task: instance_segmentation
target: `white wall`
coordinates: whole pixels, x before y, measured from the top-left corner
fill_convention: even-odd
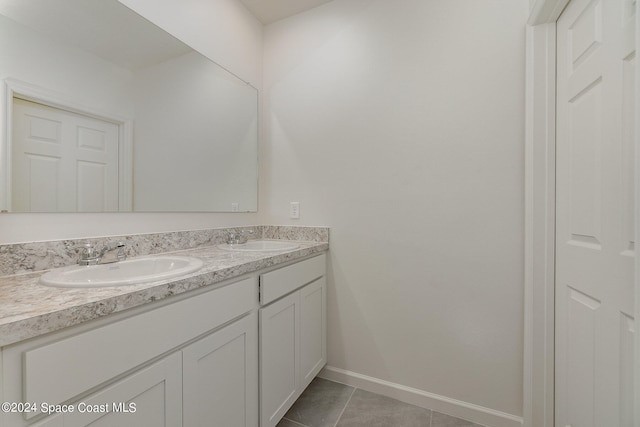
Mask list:
[[[118,0],[205,56],[213,60],[246,81],[259,88],[262,77],[261,69],[262,63],[262,25],[244,6],[239,0],[217,0],[213,1],[191,0],[170,0],[159,2],[155,0]]]
[[[524,65],[526,1],[500,0],[336,0],[311,11],[265,27],[264,83],[265,195],[266,223],[307,225],[325,224],[331,227],[328,365],[517,416],[522,416],[523,311],[523,219]],[[289,201],[300,201],[301,220],[288,220]]]
[[[130,71],[116,66],[84,51],[58,43],[31,30],[0,14],[0,53],[2,57],[0,64],[0,79],[13,78],[66,98],[74,103],[85,105],[95,111],[127,117],[131,117],[133,113],[132,97],[128,95],[132,75]]]
[[[336,0],[317,9],[266,27],[264,61],[264,152],[261,214],[0,214],[0,243],[200,228],[263,222],[331,226],[329,349],[330,365],[510,414],[522,414],[522,299],[524,26],[527,1],[499,0]],[[126,4],[260,89],[262,27],[237,0],[206,2],[194,0],[122,0]],[[301,201],[301,220],[292,222],[287,217],[289,201]]]
[[[137,5],[134,9],[153,22],[157,20],[165,23],[164,27],[177,37],[260,89],[261,72],[262,26],[244,7],[239,0],[223,0],[212,2],[165,0],[160,4],[154,1],[132,0],[125,2]],[[130,213],[98,214],[27,214],[11,213],[0,215],[0,244],[85,237],[195,229],[263,223],[259,214],[158,213],[154,214]],[[3,68],[21,55],[5,55],[0,65],[0,78],[8,77]],[[16,37],[2,37],[0,43],[15,46]],[[47,70],[33,68],[33,73],[46,76]]]

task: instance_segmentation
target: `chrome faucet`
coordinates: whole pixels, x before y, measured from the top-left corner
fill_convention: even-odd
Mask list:
[[[238,232],[230,232],[228,236],[227,244],[232,245],[243,244],[247,242],[250,234],[251,235],[255,232],[251,229],[243,229]]]
[[[79,265],[94,265],[110,263],[126,260],[125,245],[123,242],[109,242],[102,247],[99,252],[92,243],[87,242],[87,243],[76,246],[75,249],[81,249],[80,256],[78,262]],[[105,258],[105,255],[116,250],[117,248],[117,253],[112,257]]]

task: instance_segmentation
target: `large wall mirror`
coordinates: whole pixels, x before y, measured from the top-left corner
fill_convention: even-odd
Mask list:
[[[115,0],[0,0],[0,77],[3,86],[0,112],[2,128],[0,159],[0,209],[15,212],[257,212],[258,183],[258,91]]]

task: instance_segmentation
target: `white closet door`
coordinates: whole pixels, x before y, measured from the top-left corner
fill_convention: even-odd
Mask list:
[[[119,129],[118,125],[82,115],[16,98],[13,105],[12,180],[12,212],[98,212],[118,210],[118,151]]]
[[[556,427],[632,426],[633,394],[633,266],[635,253],[634,230],[634,168],[634,81],[635,51],[633,35],[635,0],[572,0],[557,22],[557,166],[556,265]]]

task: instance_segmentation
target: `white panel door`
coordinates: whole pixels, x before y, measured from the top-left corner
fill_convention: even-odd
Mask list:
[[[557,22],[557,124],[556,303],[556,426],[587,427],[632,426],[633,388],[633,266],[635,253],[634,230],[634,149],[634,78],[635,56],[633,19],[635,0],[572,0]]]
[[[32,102],[14,98],[12,131],[12,212],[97,212],[118,210],[118,158],[119,128],[116,124]]]

